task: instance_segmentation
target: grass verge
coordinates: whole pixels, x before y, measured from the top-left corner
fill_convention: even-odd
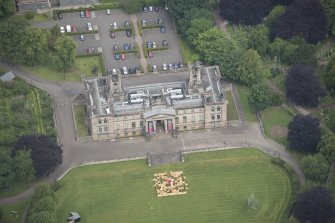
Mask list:
[[[75,118],[77,129],[78,138],[79,137],[84,137],[89,135],[88,128],[86,124],[86,114],[84,106],[80,105],[76,105],[74,106],[73,106]]]
[[[98,68],[96,73],[102,73],[102,67],[100,63],[99,56],[97,55],[86,57],[78,57],[75,59],[75,63],[73,67],[68,71],[65,74],[57,70],[53,65],[51,61],[47,64],[39,65],[33,67],[23,66],[24,69],[30,72],[34,75],[42,79],[59,82],[76,82],[81,81],[81,75],[85,75],[86,77],[95,76],[92,72],[92,70],[95,66]]]
[[[184,40],[180,38],[178,38],[179,40],[179,44],[181,51],[182,56],[184,61],[184,63],[193,62],[200,60],[201,58],[200,54],[187,43],[186,40]]]
[[[240,101],[246,120],[250,122],[257,122],[256,113],[255,109],[252,106],[249,102],[248,99],[248,97],[251,93],[251,88],[242,85],[236,84],[235,85],[236,87],[238,92]]]
[[[292,193],[292,184],[288,175],[281,167],[272,163],[270,157],[255,149],[236,149],[236,150],[201,153],[187,155],[185,163],[173,164],[166,164],[148,168],[145,160],[141,160],[98,165],[75,168],[60,182],[62,186],[56,193],[58,201],[56,215],[60,223],[71,210],[79,212],[84,222],[92,222],[176,222],[181,219],[186,222],[222,222],[222,218],[227,222],[255,222],[259,223],[280,222],[291,198]],[[154,189],[152,179],[154,173],[168,171],[179,170],[183,171],[189,188],[186,195],[158,198]],[[259,201],[259,205],[257,210],[248,209],[247,200],[251,193],[254,193]]]
[[[239,119],[238,116],[234,101],[232,95],[231,91],[225,91],[225,96],[228,101],[227,112],[227,119],[230,120],[237,120]]]
[[[19,223],[23,222],[21,221],[24,211],[27,206],[29,202],[28,200],[21,202],[14,205],[5,206],[1,207],[1,208],[3,212],[3,219],[5,223]]]

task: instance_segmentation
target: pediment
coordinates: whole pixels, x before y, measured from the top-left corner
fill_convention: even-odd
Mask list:
[[[150,118],[158,119],[162,118],[162,119],[171,117],[176,115],[176,111],[173,109],[165,109],[159,108],[161,109],[154,109],[150,111],[147,111],[143,113],[143,116],[145,119]]]

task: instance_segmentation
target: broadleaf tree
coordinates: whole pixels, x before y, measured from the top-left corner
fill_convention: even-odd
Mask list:
[[[57,66],[59,70],[65,73],[68,70],[73,66],[75,62],[76,50],[76,46],[74,42],[70,37],[63,35],[57,39],[55,46],[56,51],[55,54],[55,61]]]

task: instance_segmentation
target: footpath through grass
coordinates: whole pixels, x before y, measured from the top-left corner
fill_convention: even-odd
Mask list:
[[[96,222],[137,222],[158,222],[162,223],[179,222],[182,218],[182,222],[223,222],[232,223],[237,222],[278,223],[288,205],[292,192],[292,184],[286,171],[276,164],[272,163],[270,157],[255,149],[236,149],[236,150],[201,153],[187,155],[184,163],[160,165],[149,168],[144,160],[131,161],[97,165],[75,168],[60,182],[62,186],[56,193],[57,199],[57,209],[56,214],[59,223],[65,221],[70,211],[77,211],[80,215],[83,223]],[[163,172],[171,170],[183,171],[189,188],[186,195],[157,198],[152,181],[154,173]],[[255,193],[259,206],[258,210],[248,209],[247,200],[251,193]]]
[[[73,106],[75,118],[77,129],[78,138],[79,137],[84,137],[89,135],[88,130],[88,128],[85,121],[86,115],[84,106],[83,106],[75,105],[77,106]]]
[[[101,69],[102,70],[100,65],[99,56],[93,56],[91,57],[80,57],[76,58],[74,66],[68,71],[67,71],[64,76],[64,73],[57,70],[54,66],[51,61],[47,64],[39,65],[31,67],[27,66],[24,66],[24,68],[36,76],[42,79],[53,81],[62,82],[76,82],[81,81],[81,75],[85,75],[87,77],[94,76],[94,74],[92,74],[92,70],[95,66],[98,68],[96,73],[102,73]]]

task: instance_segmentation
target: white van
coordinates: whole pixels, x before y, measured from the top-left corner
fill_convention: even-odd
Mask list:
[[[71,26],[70,25],[66,25],[66,32],[71,32]]]

